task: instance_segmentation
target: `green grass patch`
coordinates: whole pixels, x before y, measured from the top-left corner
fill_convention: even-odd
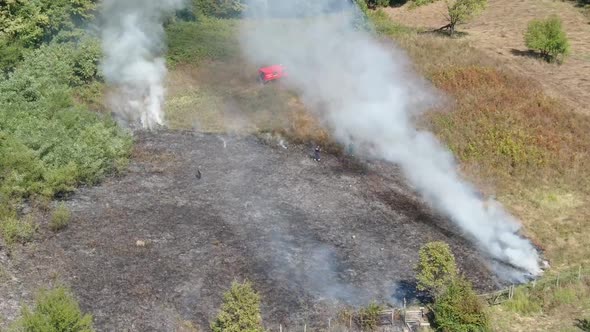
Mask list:
[[[49,225],[50,229],[56,232],[65,228],[69,224],[71,217],[71,213],[67,206],[62,202],[56,207],[51,216]]]
[[[220,61],[232,59],[239,54],[239,46],[237,38],[237,27],[238,21],[230,19],[219,19],[202,16],[199,16],[197,21],[193,22],[176,22],[167,27],[168,43],[169,48],[168,53],[169,62],[173,64],[184,63],[198,64],[208,60],[213,60]]]
[[[43,47],[29,54],[8,79],[0,79],[0,194],[10,198],[24,198],[34,195],[52,196],[70,191],[78,184],[94,184],[107,174],[120,169],[127,161],[132,139],[117,127],[113,121],[101,115],[88,111],[86,107],[77,104],[72,96],[72,88],[84,85],[96,75],[96,65],[99,56],[95,54],[91,56],[79,54],[77,48],[82,46],[74,44],[53,44]]]
[[[4,217],[0,222],[0,231],[4,239],[8,245],[19,243],[23,244],[28,242],[32,240],[38,228],[38,226],[35,221],[31,218],[23,218],[19,219],[14,216]]]
[[[416,30],[399,24],[392,21],[385,11],[380,9],[378,10],[369,12],[368,16],[375,29],[376,32],[380,35],[392,38],[396,38],[404,35],[411,34],[416,32]]]
[[[90,332],[94,331],[92,324],[92,316],[82,312],[77,301],[71,291],[63,287],[58,287],[51,290],[42,290],[37,297],[33,308],[23,307],[21,312],[22,317],[15,323],[14,331],[35,332],[41,331],[48,332]]]
[[[523,315],[529,315],[541,312],[542,308],[541,304],[537,300],[532,297],[530,293],[523,289],[517,288],[512,299],[508,301],[504,304],[504,307],[509,310]]]

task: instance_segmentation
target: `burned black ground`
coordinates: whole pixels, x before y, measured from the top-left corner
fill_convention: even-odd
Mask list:
[[[328,316],[336,317],[337,304],[363,305],[373,299],[392,303],[403,297],[412,281],[419,247],[428,241],[443,240],[450,244],[461,268],[480,290],[493,289],[498,285],[480,254],[445,219],[436,215],[409,189],[394,166],[325,155],[319,164],[310,158],[311,150],[303,146],[290,146],[286,149],[252,137],[173,132],[161,132],[154,134],[138,134],[133,160],[126,174],[108,180],[98,187],[81,189],[65,202],[74,215],[70,226],[59,234],[43,231],[33,245],[15,249],[10,259],[2,258],[9,276],[0,290],[0,297],[7,299],[0,309],[7,318],[14,318],[19,298],[30,300],[35,289],[59,281],[71,286],[81,302],[82,307],[94,315],[96,328],[101,331],[172,331],[182,321],[189,320],[205,328],[220,306],[222,295],[233,280],[250,279],[262,296],[264,320],[269,324],[296,324],[304,321],[317,325],[325,324]]]

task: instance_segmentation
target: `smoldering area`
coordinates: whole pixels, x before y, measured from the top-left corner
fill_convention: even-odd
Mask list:
[[[38,245],[24,247],[13,253],[9,268],[20,271],[18,277],[2,287],[3,298],[29,298],[35,287],[46,286],[49,279],[64,282],[72,287],[84,310],[92,312],[98,331],[131,331],[174,330],[180,320],[190,320],[205,328],[218,311],[224,292],[234,280],[250,279],[261,296],[264,321],[267,325],[283,323],[285,327],[307,321],[309,327],[321,326],[344,305],[360,306],[372,300],[393,304],[407,296],[410,300],[419,247],[429,241],[440,240],[450,243],[460,268],[481,292],[502,286],[489,270],[488,264],[471,243],[462,237],[451,223],[431,210],[407,185],[395,166],[378,162],[361,162],[353,158],[323,155],[320,164],[311,159],[309,146],[290,145],[287,149],[252,136],[235,136],[163,131],[137,134],[133,160],[126,175],[109,179],[99,186],[81,189],[65,201],[74,218],[62,233],[42,233]],[[195,176],[199,169],[202,175],[201,180]]]

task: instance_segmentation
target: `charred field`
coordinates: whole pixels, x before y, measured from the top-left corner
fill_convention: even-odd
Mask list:
[[[434,239],[450,243],[460,267],[480,291],[495,289],[500,283],[489,270],[487,260],[443,218],[435,213],[406,185],[395,166],[374,162],[360,162],[352,158],[324,155],[320,163],[313,161],[310,147],[293,145],[286,149],[253,136],[237,136],[165,131],[137,134],[133,160],[126,174],[106,180],[101,186],[80,189],[65,201],[74,218],[68,228],[57,234],[42,232],[36,244],[14,249],[8,269],[18,271],[18,277],[9,278],[0,290],[4,299],[30,298],[36,288],[47,284],[47,277],[72,287],[83,308],[94,315],[96,329],[103,331],[126,330],[137,331],[174,330],[179,321],[191,321],[204,328],[220,308],[223,293],[233,280],[250,279],[261,295],[264,320],[269,324],[324,323],[345,305],[359,306],[373,300],[394,304],[405,296],[411,297],[414,265],[421,245]],[[4,312],[6,318],[17,312]]]

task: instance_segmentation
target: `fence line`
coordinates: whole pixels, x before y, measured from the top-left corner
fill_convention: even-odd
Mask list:
[[[501,290],[489,293],[481,294],[478,296],[492,305],[497,305],[513,298],[516,287],[531,290],[544,290],[551,287],[559,288],[572,283],[581,282],[590,277],[590,269],[583,269],[581,265],[577,268],[566,271],[560,272],[550,278],[544,278],[540,280],[534,280],[526,284],[518,285],[520,286],[513,285]]]
[[[519,285],[510,285],[509,287],[493,292],[477,295],[491,305],[495,305],[500,304],[513,298],[517,288],[522,288],[530,290],[541,291],[551,288],[558,288],[575,283],[580,283],[590,278],[590,268],[584,268],[580,266],[577,268],[560,272],[550,277],[546,277],[539,280],[534,280],[528,283]],[[377,331],[415,331],[413,326],[417,325],[426,324],[422,306],[419,310],[408,310],[405,306],[405,298],[404,300],[404,306],[381,311],[378,325],[381,328]],[[316,329],[309,328],[309,331],[344,332],[357,331],[363,331],[357,324],[362,322],[362,317],[355,313],[350,313],[345,324],[340,319],[337,326],[333,326],[333,318],[328,319],[326,328]],[[293,324],[290,329],[280,324],[269,331],[290,332],[308,332],[308,323],[302,323],[300,324]],[[419,316],[421,320],[415,319],[413,319]]]

